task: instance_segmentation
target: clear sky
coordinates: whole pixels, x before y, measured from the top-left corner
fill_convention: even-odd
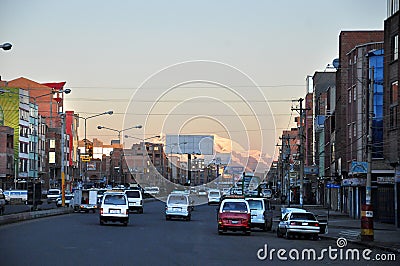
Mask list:
[[[131,127],[136,123],[145,125],[146,131],[133,130],[123,133],[141,137],[169,133],[209,133],[216,132],[223,137],[233,137],[244,146],[271,154],[271,148],[260,148],[260,139],[268,146],[277,142],[275,134],[258,134],[258,130],[267,131],[276,126],[277,135],[294,125],[291,121],[291,100],[306,96],[306,75],[312,75],[316,71],[321,71],[338,56],[338,37],[341,30],[383,30],[383,24],[386,17],[386,1],[374,0],[235,1],[231,0],[175,1],[130,1],[74,0],[64,1],[42,0],[33,1],[11,0],[2,0],[0,6],[0,43],[9,42],[13,44],[13,49],[7,52],[0,51],[0,75],[4,81],[24,77],[40,82],[65,81],[72,92],[67,96],[66,107],[84,117],[110,110],[116,114],[88,120],[88,138],[97,137],[107,142],[118,137],[116,132],[96,129],[98,124],[116,129]],[[218,62],[202,68],[189,70],[181,63],[193,60],[208,60]],[[175,83],[201,79],[211,81],[213,85],[191,82],[185,90],[173,90],[163,94]],[[168,87],[161,80],[153,81],[159,71],[167,68]],[[229,72],[222,80],[212,74],[225,75],[223,71],[212,69],[222,65],[227,69],[236,69],[238,73]],[[177,64],[182,68],[177,71],[173,66],[170,73],[168,67]],[[226,82],[231,89],[221,89],[222,82]],[[133,116],[125,115],[130,111],[137,113]],[[248,139],[258,139],[254,145]],[[274,119],[270,120],[268,113],[272,113]],[[260,86],[251,85],[250,79]],[[262,94],[269,102],[269,106],[264,101]],[[83,126],[79,132],[83,139]],[[150,88],[140,87],[150,83]],[[148,106],[141,106],[145,101]]]

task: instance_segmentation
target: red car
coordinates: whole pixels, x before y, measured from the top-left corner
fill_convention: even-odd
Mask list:
[[[241,231],[247,235],[251,235],[251,215],[249,205],[245,199],[224,199],[221,203],[218,210],[218,233],[221,234],[228,231]]]

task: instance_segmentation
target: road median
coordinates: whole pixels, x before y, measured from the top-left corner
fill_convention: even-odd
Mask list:
[[[5,215],[0,216],[0,226],[3,225],[18,222],[34,219],[51,216],[60,215],[69,213],[73,212],[71,208],[58,208],[56,209],[51,209],[26,212],[16,213]]]

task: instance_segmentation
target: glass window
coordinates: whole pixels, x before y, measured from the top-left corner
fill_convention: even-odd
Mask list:
[[[398,81],[396,81],[392,83],[390,94],[390,103],[391,105],[396,104],[398,104]]]
[[[398,35],[396,35],[392,37],[392,60],[397,60],[398,58]]]

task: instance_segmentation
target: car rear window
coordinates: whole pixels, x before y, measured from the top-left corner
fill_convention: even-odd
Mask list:
[[[126,204],[125,197],[122,195],[106,195],[104,199],[104,204],[122,205],[124,205]]]
[[[140,196],[139,191],[127,191],[125,192],[127,196],[127,197],[132,198],[139,198]]]
[[[225,211],[232,211],[243,212],[248,212],[246,204],[243,202],[225,202],[222,210]]]
[[[310,213],[292,213],[290,219],[293,220],[314,220],[314,221],[316,220],[314,215]]]
[[[219,197],[220,195],[220,193],[218,192],[211,192],[208,194],[212,197]]]
[[[250,209],[253,209],[262,210],[262,202],[258,200],[249,200],[248,202]]]
[[[168,200],[168,204],[187,204],[187,198],[185,196],[181,196],[178,195],[174,196],[170,196]]]

